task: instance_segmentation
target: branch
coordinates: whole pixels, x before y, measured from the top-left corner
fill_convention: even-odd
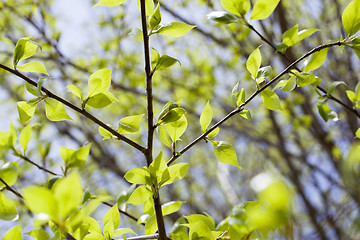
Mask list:
[[[140,240],[153,239],[157,239],[159,238],[159,234],[154,234],[152,235],[145,235],[132,237],[128,237],[125,239],[130,240]]]
[[[53,172],[49,170],[34,162],[27,157],[21,154],[15,153],[15,155],[26,161],[35,166],[41,170],[45,171],[46,172],[55,176],[60,176],[62,175]]]
[[[56,100],[62,103],[77,112],[81,114],[100,126],[104,128],[108,131],[114,135],[120,140],[132,146],[138,150],[144,153],[146,150],[144,147],[135,142],[119,133],[97,118],[93,115],[88,112],[84,109],[82,109],[76,106],[70,102],[53,93],[45,87],[41,87],[41,89],[47,96]],[[38,86],[37,83],[21,73],[16,70],[14,70],[2,64],[0,64],[0,68],[1,68],[21,78],[30,84],[36,87]]]
[[[359,118],[360,118],[360,113],[337,98],[332,95],[328,95],[327,90],[319,85],[315,87],[328,96],[328,98],[336,102],[353,113]],[[272,48],[287,61],[290,63],[291,63],[291,61],[285,54],[278,51],[277,50],[275,45],[254,28],[251,24],[247,23],[246,25],[253,31],[266,43]],[[296,66],[294,66],[294,70],[295,69],[300,72],[302,71]]]
[[[118,206],[118,211],[123,214],[130,218],[131,219],[137,222],[138,220],[139,219],[125,211],[121,210]],[[101,203],[107,206],[111,207],[115,206],[113,205],[108,202],[103,202]],[[142,225],[145,225],[143,222]]]
[[[0,176],[0,181],[4,184],[6,189],[10,191],[21,199],[23,199],[23,196],[17,191],[6,183],[5,180],[3,180]]]
[[[343,44],[339,41],[331,43],[322,45],[321,45],[313,49],[302,56],[292,63],[279,74],[265,85],[261,88],[257,90],[242,104],[239,107],[232,111],[222,119],[211,127],[209,130],[202,134],[181,150],[180,153],[172,157],[167,163],[168,167],[170,165],[178,158],[184,153],[190,149],[204,138],[215,129],[225,122],[229,119],[236,114],[241,112],[248,103],[264,90],[278,80],[284,75],[287,73],[293,68],[300,62],[311,55],[323,49],[332,47],[336,46],[340,46]]]

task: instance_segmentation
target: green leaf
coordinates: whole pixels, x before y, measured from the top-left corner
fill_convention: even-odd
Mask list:
[[[213,138],[219,133],[220,129],[218,127],[216,128],[207,135],[208,138],[212,139]]]
[[[153,216],[149,217],[145,224],[145,234],[153,234],[158,230],[157,226],[156,217],[155,215],[151,215]]]
[[[169,24],[161,26],[160,27],[159,29],[153,32],[154,33],[162,34],[163,35],[178,38],[176,37],[180,37],[184,35],[188,32],[193,28],[196,26],[194,25],[189,25],[185,23],[179,22],[173,22]]]
[[[150,165],[149,167],[149,171],[152,178],[153,177],[157,179],[157,180],[155,184],[159,183],[161,181],[161,177],[162,177],[164,171],[167,167],[165,158],[163,156],[162,150],[159,154]]]
[[[165,127],[172,141],[175,142],[180,139],[181,136],[185,131],[187,127],[187,120],[184,114],[182,117],[178,120],[174,122],[171,122],[165,125]]]
[[[295,76],[291,76],[288,80],[282,80],[278,83],[274,89],[277,89],[278,88],[283,91],[289,91],[289,92],[295,89],[296,85],[296,78]]]
[[[10,200],[0,191],[0,219],[8,221],[12,221],[16,219],[18,215],[17,216],[17,212],[15,204]]]
[[[134,27],[130,33],[129,33],[131,37],[137,41],[137,42],[141,42],[143,39],[143,33],[141,29],[136,27],[135,28]]]
[[[126,173],[124,177],[128,182],[138,184],[144,184],[151,185],[151,181],[150,174],[147,168],[145,167],[138,167],[130,170]]]
[[[181,201],[171,201],[173,202],[168,202],[162,205],[162,210],[163,216],[169,215],[173,213],[178,211],[180,208],[183,202]]]
[[[138,205],[142,204],[146,201],[151,197],[152,197],[153,193],[147,187],[143,186],[138,186],[140,187],[137,187],[133,193],[132,193],[127,202],[129,204]]]
[[[29,103],[25,101],[21,101],[17,102],[17,107],[21,123],[24,123],[31,119],[35,112],[36,106],[37,104],[34,102]]]
[[[67,114],[63,104],[57,101],[57,100],[48,99],[43,102],[45,102],[45,106],[46,114],[47,118],[51,121],[55,121],[72,120]]]
[[[172,66],[177,62],[181,63],[176,59],[166,55],[164,55],[162,56],[158,59],[156,66],[155,64],[155,69],[158,70],[159,70],[171,67]]]
[[[254,50],[248,58],[246,63],[246,67],[249,72],[254,80],[256,79],[257,75],[258,72],[260,67],[262,58],[261,55],[259,48],[258,48]]]
[[[262,97],[265,107],[271,110],[282,110],[279,97],[272,91],[266,89],[261,92]]]
[[[360,0],[355,0],[351,2],[350,2],[343,12],[342,17],[342,22],[346,33],[348,37],[353,35],[359,31],[360,29]]]
[[[94,108],[103,108],[107,106],[113,102],[118,100],[108,91],[103,92],[99,93],[93,95],[86,100],[86,104]]]
[[[3,238],[3,240],[22,240],[21,233],[21,226],[19,225],[17,226],[12,228],[8,231],[7,232]]]
[[[251,120],[251,114],[249,110],[247,109],[245,109],[239,113],[240,115],[241,116],[246,119],[249,120]]]
[[[17,181],[18,177],[18,167],[17,163],[7,162],[0,167],[0,178],[2,179],[10,186],[14,185]],[[0,187],[5,187],[5,186],[1,181],[0,183]]]
[[[58,206],[59,208],[57,200],[49,189],[45,188],[32,186],[33,187],[28,187],[22,190],[25,202],[28,207],[32,212],[37,213],[44,213],[48,215],[55,220],[57,220],[59,211]]]
[[[27,233],[26,234],[35,238],[38,240],[49,240],[51,239],[50,236],[45,230],[41,229],[35,229]]]
[[[154,70],[155,68],[156,67],[160,57],[160,55],[157,51],[156,49],[152,48],[151,61],[151,65]]]
[[[162,121],[160,122],[165,124],[177,121],[184,115],[185,111],[183,108],[177,107],[178,108],[173,108],[168,112],[164,116],[161,120]]]
[[[100,128],[98,130],[100,135],[103,136],[103,140],[105,140],[113,137],[113,136],[109,131],[102,127],[98,127]]]
[[[359,138],[360,140],[360,127],[356,132],[356,134],[355,134],[357,138]]]
[[[97,71],[90,76],[88,82],[88,94],[87,98],[88,98],[97,94],[106,92],[109,88],[111,84],[111,70],[109,69],[101,69]]]
[[[84,239],[85,240],[107,240],[102,234],[98,233],[91,233],[87,235],[86,235]]]
[[[327,92],[327,95],[330,95],[335,91],[336,87],[340,86],[341,85],[345,86],[346,88],[347,86],[347,84],[345,82],[341,81],[334,81],[336,82],[332,82]]]
[[[320,30],[316,29],[305,29],[299,32],[298,29],[298,24],[295,26],[283,33],[283,42],[277,48],[277,50],[283,50],[294,45],[302,40],[307,37]]]
[[[357,45],[353,44],[355,45],[351,46],[351,48],[355,53],[359,59],[360,61],[360,44],[355,44]]]
[[[245,15],[249,10],[250,8],[250,1],[248,0],[221,0],[221,3],[224,9],[236,15],[241,16]]]
[[[325,122],[326,122],[330,119],[336,121],[338,120],[338,117],[336,113],[330,109],[326,103],[322,102],[320,103],[317,104],[317,105],[319,113]]]
[[[54,192],[54,197],[57,201],[56,207],[60,214],[61,220],[65,220],[72,210],[77,209],[81,205],[82,201],[83,190],[81,186],[81,182],[78,174],[75,170],[70,176],[60,179],[56,181],[53,188]]]
[[[175,164],[169,167],[168,168],[170,179],[162,184],[162,186],[164,186],[180,180],[185,177],[187,173],[190,166],[190,164],[184,163],[177,163],[179,164]]]
[[[356,97],[354,92],[350,90],[346,90],[346,93],[349,100],[354,103],[356,102]]]
[[[171,143],[170,138],[164,127],[160,125],[160,126],[157,127],[157,132],[162,143],[168,147],[171,148]]]
[[[145,0],[145,8],[146,12],[145,10],[147,16],[151,16],[154,12],[154,1],[152,0]],[[141,7],[140,0],[137,0],[137,4],[140,11],[141,9]]]
[[[127,0],[101,0],[95,5],[93,6],[95,7],[100,6],[113,7],[118,6],[124,3]]]
[[[103,224],[104,226],[109,222],[111,221],[112,222],[115,229],[120,225],[120,216],[117,203],[112,207],[111,207],[105,215],[103,219]]]
[[[326,59],[327,56],[328,48],[327,48],[320,50],[321,51],[315,53],[311,55],[308,61],[305,61],[305,64],[306,66],[304,71],[307,72],[313,71],[314,70],[318,68],[323,64]]]
[[[79,167],[83,165],[86,161],[90,152],[91,144],[87,144],[89,145],[84,146],[77,150],[67,148],[60,146],[60,154],[66,165],[66,169],[68,167]]]
[[[150,17],[149,21],[149,25],[150,29],[156,29],[159,25],[161,22],[161,18],[160,5],[159,2],[154,12]]]
[[[210,105],[209,101],[208,101],[204,108],[200,117],[200,122],[201,128],[203,133],[207,131],[207,128],[210,124],[212,120],[213,114],[213,112]]]
[[[34,55],[37,49],[40,48],[41,50],[41,46],[38,44],[30,40],[31,37],[25,37],[27,38],[23,38],[19,39],[15,47],[14,51],[13,64],[16,69],[18,62],[24,59],[26,59]]]
[[[43,93],[39,92],[39,88],[38,87],[31,84],[27,82],[26,81],[25,86],[28,92],[37,97],[43,96],[42,95],[42,94]]]
[[[130,228],[121,228],[117,230],[116,230],[113,235],[113,237],[118,237],[122,236],[126,233],[132,233],[136,235],[136,233]]]
[[[42,63],[38,62],[29,62],[31,63],[22,64],[24,65],[17,66],[17,69],[24,72],[32,72],[41,73],[45,74],[49,76],[48,72],[46,71],[45,67]]]
[[[239,21],[239,18],[235,15],[231,13],[224,11],[215,11],[208,14],[207,15],[208,19],[211,20],[221,23],[225,24],[229,24],[234,22]]]
[[[67,87],[71,92],[71,93],[82,100],[83,99],[83,95],[80,89],[76,87],[77,86],[70,84],[72,85],[68,85]]]
[[[252,20],[258,19],[256,20],[264,19],[271,15],[277,6],[280,1],[281,0],[257,0],[254,5],[251,17]]]
[[[217,159],[221,162],[235,166],[241,168],[239,164],[238,163],[236,153],[232,146],[228,142],[224,141],[214,141],[212,142],[213,146],[215,155]]]
[[[312,74],[304,73],[296,74],[297,82],[298,86],[301,87],[306,86],[315,82],[316,82],[316,78],[314,74],[314,72],[310,73]]]
[[[142,114],[138,115],[130,116],[122,118],[119,122],[119,126],[117,131],[121,134],[137,133],[139,131],[140,127],[141,120],[145,114]]]
[[[19,142],[24,150],[25,151],[26,151],[28,142],[31,140],[32,136],[32,129],[31,125],[28,124],[25,128],[21,131],[19,139]]]

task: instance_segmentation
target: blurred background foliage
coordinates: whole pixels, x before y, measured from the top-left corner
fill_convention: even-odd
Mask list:
[[[220,229],[227,224],[232,224],[234,233],[244,227],[260,229],[267,239],[359,239],[359,209],[360,199],[359,180],[360,148],[355,133],[359,126],[359,119],[351,112],[330,100],[328,104],[337,114],[337,119],[326,122],[319,115],[316,104],[320,101],[314,87],[308,86],[292,92],[277,92],[281,99],[283,111],[269,111],[262,104],[259,96],[248,107],[252,116],[251,120],[236,116],[221,126],[218,138],[230,142],[236,150],[241,169],[218,162],[213,155],[210,143],[202,142],[181,157],[178,161],[192,164],[186,179],[167,187],[161,192],[163,202],[178,200],[186,201],[180,211],[165,218],[168,231],[180,216],[206,212],[214,218]],[[91,109],[92,113],[114,127],[121,117],[146,113],[145,80],[142,44],[130,35],[133,27],[141,27],[135,1],[128,1],[123,7],[109,8],[90,8],[95,2],[79,1],[75,13],[71,1],[27,0],[3,0],[0,4],[0,62],[11,67],[13,50],[18,39],[29,36],[42,45],[42,52],[35,55],[46,67],[51,77],[43,85],[76,104],[82,104],[64,88],[71,83],[85,90],[89,75],[102,67],[112,69],[112,92],[119,100],[103,110]],[[267,45],[252,31],[240,23],[225,25],[208,20],[206,14],[222,8],[218,0],[174,0],[159,1],[164,22],[181,21],[198,26],[184,37],[175,39],[157,35],[151,37],[150,44],[162,53],[177,58],[181,62],[170,69],[157,72],[154,77],[155,116],[167,102],[181,100],[181,106],[187,111],[188,127],[176,149],[180,149],[201,133],[199,115],[209,99],[214,112],[214,123],[234,108],[231,98],[231,90],[238,80],[248,97],[257,87],[245,68],[246,58],[261,44],[262,66],[272,65],[274,76],[287,66],[288,62]],[[130,187],[123,177],[130,168],[146,165],[143,156],[121,142],[112,139],[103,141],[95,125],[73,112],[67,111],[74,121],[50,122],[44,116],[43,109],[31,121],[35,135],[29,145],[28,156],[59,174],[63,163],[59,154],[59,147],[78,148],[92,142],[90,158],[80,170],[83,184],[93,194],[110,194],[115,200]],[[286,56],[293,61],[314,47],[331,40],[335,41],[344,37],[341,22],[341,13],[350,0],[281,0],[274,13],[264,21],[251,21],[255,28],[275,44],[282,42],[282,33],[299,23],[299,29],[316,28],[321,30],[286,51]],[[348,86],[336,88],[334,95],[352,107],[345,93],[346,89],[354,91],[360,75],[359,59],[347,48],[331,48],[323,66],[314,73],[322,79],[321,86],[327,88],[335,81],[344,81]],[[22,81],[0,70],[1,130],[6,132],[11,122],[19,129],[23,128],[17,119],[16,102],[31,99]],[[31,165],[14,157],[7,148],[0,151],[0,162],[17,161],[20,177],[14,187],[46,183],[48,176]],[[146,125],[144,120],[141,132],[129,137],[143,144],[146,140]],[[155,138],[156,154],[163,149],[166,157],[171,158],[171,150]],[[143,232],[142,226],[124,216],[121,223]],[[19,204],[21,222],[31,225],[26,209]],[[141,209],[129,205],[128,211],[137,216],[141,216]],[[74,25],[85,35],[68,32]],[[103,216],[106,207],[102,206],[94,215]],[[87,16],[81,26],[76,24],[81,16]],[[0,231],[4,232],[9,224],[0,224]],[[67,11],[73,14],[66,22]],[[36,79],[39,74],[27,74]]]

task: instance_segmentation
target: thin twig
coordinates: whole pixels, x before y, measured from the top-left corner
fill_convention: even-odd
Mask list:
[[[180,153],[175,156],[172,157],[167,163],[168,167],[170,165],[178,158],[184,153],[190,149],[196,144],[203,139],[210,133],[215,129],[225,122],[229,119],[236,114],[241,112],[247,104],[259,94],[271,85],[278,80],[284,75],[290,71],[294,66],[306,58],[315,53],[323,49],[328,48],[335,46],[340,46],[343,44],[339,41],[336,42],[322,45],[321,45],[313,49],[302,56],[292,63],[279,74],[265,85],[261,88],[257,90],[242,104],[239,107],[232,111],[222,119],[211,127],[209,130],[202,134],[181,150]]]
[[[23,196],[17,191],[6,183],[7,182],[0,177],[0,181],[4,184],[6,189],[10,191],[17,196],[22,199],[23,199]]]
[[[145,235],[132,237],[128,237],[125,239],[130,240],[140,240],[153,239],[157,239],[159,238],[159,234],[154,234],[152,235]],[[121,240],[123,240],[122,238]]]
[[[131,219],[137,222],[138,220],[139,219],[134,216],[125,211],[124,211],[119,208],[118,207],[118,211],[123,214],[130,218]],[[101,203],[107,206],[112,207],[114,206],[110,203],[108,202],[103,202]],[[142,223],[140,224],[144,225],[146,224]]]
[[[70,102],[53,93],[45,87],[41,87],[41,89],[47,96],[56,100],[62,103],[77,112],[81,114],[100,126],[104,128],[119,139],[120,140],[127,143],[140,151],[144,153],[146,150],[144,147],[135,142],[119,133],[115,130],[113,129],[105,123],[100,120],[93,115],[88,112],[84,109],[82,109],[76,106]],[[36,82],[16,70],[14,70],[2,64],[0,64],[0,68],[1,68],[21,78],[30,84],[36,87],[38,86]]]
[[[41,170],[42,170],[50,174],[57,176],[62,176],[59,174],[55,173],[50,170],[49,170],[34,162],[27,157],[23,155],[19,154],[17,154],[15,155],[26,161],[35,166]]]

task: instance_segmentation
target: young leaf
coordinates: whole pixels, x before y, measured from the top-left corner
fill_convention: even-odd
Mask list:
[[[80,89],[76,87],[77,86],[70,84],[72,85],[68,85],[67,87],[71,92],[71,93],[82,100],[83,99],[83,95]]]
[[[27,145],[29,141],[32,137],[32,128],[30,124],[29,124],[21,131],[19,139],[19,143],[20,143],[24,151],[26,151],[27,147]]]
[[[151,16],[154,12],[154,1],[152,0],[145,0],[145,11],[147,16]],[[140,0],[137,0],[137,4],[140,11],[141,9],[141,7]]]
[[[121,228],[119,229],[114,232],[112,237],[119,237],[123,236],[126,233],[132,233],[136,235],[136,233],[130,228]],[[123,239],[126,240],[126,237]]]
[[[140,187],[137,187],[133,193],[132,193],[127,202],[129,204],[138,205],[142,204],[146,201],[151,197],[152,197],[153,193],[147,187],[143,186],[138,186]]]
[[[251,114],[249,110],[247,109],[245,109],[239,113],[240,115],[241,116],[246,119],[249,120],[251,120]]]
[[[239,18],[235,15],[231,13],[224,11],[215,11],[208,14],[207,15],[208,19],[211,20],[221,23],[225,24],[229,24],[234,22],[239,21]]]
[[[118,6],[124,3],[127,0],[100,0],[97,4],[92,7],[95,7],[100,6],[113,7]]]
[[[44,213],[48,215],[54,219],[58,219],[58,205],[57,200],[54,196],[50,190],[45,188],[32,186],[33,187],[28,187],[22,190],[25,202],[28,207],[32,212],[37,213]]]
[[[275,9],[280,1],[281,0],[257,0],[254,5],[251,17],[252,20],[258,19],[256,20],[264,19],[271,15],[272,13]]]
[[[161,14],[160,9],[160,5],[159,2],[154,12],[150,17],[149,21],[149,25],[150,29],[156,29],[159,25],[161,21]]]
[[[249,72],[254,80],[256,79],[258,71],[260,67],[262,58],[261,59],[261,54],[259,48],[258,48],[254,50],[248,58],[246,63],[246,67]]]
[[[175,142],[180,139],[181,136],[185,131],[187,127],[187,120],[184,114],[179,120],[178,120],[174,122],[171,122],[165,125],[165,127],[169,135],[173,142]]]
[[[330,109],[326,103],[322,102],[317,104],[318,110],[320,115],[326,123],[329,119],[336,121],[338,120],[338,117],[336,113]]]
[[[8,221],[11,221],[17,218],[17,212],[15,204],[10,200],[0,191],[0,219]]]
[[[17,181],[18,177],[18,168],[17,163],[7,162],[0,167],[0,177],[10,186],[14,185]],[[0,187],[5,187],[5,186],[1,181],[0,183]]]
[[[345,82],[341,81],[336,81],[332,83],[331,84],[328,90],[327,95],[330,95],[335,91],[336,87],[337,87],[341,85],[345,86],[346,88],[347,86],[347,84]]]
[[[210,124],[212,120],[213,114],[213,112],[210,105],[209,101],[208,101],[204,108],[200,117],[200,122],[201,128],[203,133],[207,131],[207,128]]]
[[[24,59],[26,59],[30,57],[36,53],[37,48],[41,48],[42,47],[38,44],[30,40],[31,37],[27,37],[25,38],[21,38],[17,43],[14,50],[13,64],[16,69],[18,62]]]
[[[3,240],[22,240],[21,233],[21,226],[19,225],[17,226],[12,228],[8,231],[7,232],[3,238]]]
[[[47,118],[51,121],[55,121],[72,120],[68,115],[66,112],[63,104],[55,100],[48,99],[43,102],[45,102],[45,106],[46,114]]]
[[[249,10],[250,8],[250,1],[248,0],[221,0],[221,3],[224,9],[236,15],[241,16],[245,15]]]
[[[171,67],[172,66],[177,62],[181,63],[176,59],[166,55],[162,55],[164,56],[161,56],[158,60],[156,65],[155,66],[156,70],[159,70]]]
[[[306,86],[315,82],[316,80],[316,78],[313,71],[311,74],[304,73],[296,74],[297,83],[299,87],[301,87]]]
[[[183,108],[177,107],[176,108],[172,108],[163,118],[162,116],[161,123],[165,124],[177,121],[184,115],[185,111]]]
[[[157,132],[162,143],[168,147],[171,148],[171,142],[167,132],[166,131],[164,127],[164,126],[161,125],[157,127]]]
[[[100,135],[103,136],[103,140],[105,140],[113,137],[113,135],[108,131],[104,128],[103,127],[99,127],[99,128],[98,130]]]
[[[149,169],[150,175],[157,178],[157,184],[161,179],[161,175],[162,177],[163,172],[167,167],[166,162],[164,157],[163,159],[163,154],[161,151],[159,154],[151,164],[150,163]]]
[[[343,12],[342,17],[342,22],[346,33],[348,37],[352,36],[360,30],[360,0],[352,0],[354,1],[350,2]]]
[[[24,123],[31,119],[35,112],[36,107],[36,103],[35,102],[29,103],[25,101],[19,101],[18,103],[17,101],[17,106],[20,119],[20,122],[23,123]]]
[[[320,50],[321,51],[315,53],[311,55],[308,61],[305,61],[305,64],[306,66],[304,71],[307,72],[313,71],[314,70],[318,68],[323,64],[326,59],[327,56],[328,48],[327,48]]]
[[[168,168],[169,173],[170,177],[168,181],[164,181],[162,185],[161,183],[161,186],[164,186],[180,180],[185,177],[187,173],[190,166],[190,164],[184,163],[177,163],[179,164],[175,164],[169,167]]]
[[[135,133],[139,132],[141,120],[145,114],[139,114],[141,115],[137,115],[125,117],[120,120],[118,129],[117,131],[122,134]]]
[[[213,146],[215,155],[217,159],[221,162],[235,166],[241,168],[239,164],[238,165],[237,157],[235,151],[231,145],[228,142],[224,141],[214,141],[212,142]]]
[[[154,234],[156,232],[157,228],[156,216],[154,215],[152,215],[152,216],[148,218],[145,224],[145,234],[149,235],[150,234]]]
[[[22,64],[24,65],[17,66],[17,69],[24,72],[32,72],[41,73],[45,74],[49,76],[48,72],[46,71],[45,67],[42,63],[38,62],[29,62],[31,63]]]
[[[129,34],[131,37],[132,38],[136,40],[137,42],[141,42],[143,40],[143,36],[142,31],[140,28],[134,27],[136,28],[133,28],[131,32]]]
[[[151,61],[151,65],[154,70],[157,65],[160,57],[160,55],[157,51],[156,49],[152,48]]]
[[[107,106],[113,102],[118,100],[108,91],[103,92],[99,93],[98,93],[90,97],[86,100],[86,105],[88,105],[94,108],[103,108]]]
[[[88,98],[97,94],[106,92],[109,88],[111,84],[111,70],[109,69],[100,69],[91,75],[88,81]]]
[[[128,182],[136,184],[142,184],[151,185],[151,179],[150,174],[147,168],[145,167],[138,167],[130,170],[126,173],[124,177]]]
[[[282,110],[279,97],[273,92],[273,91],[265,89],[261,93],[264,104],[266,107],[267,108],[271,110]]]
[[[105,226],[108,222],[112,221],[115,229],[120,225],[120,216],[117,203],[112,207],[111,207],[105,215],[103,219],[103,226]]]
[[[356,131],[356,134],[355,132],[356,137],[360,139],[360,128]]]
[[[50,236],[45,230],[41,229],[35,229],[27,233],[26,234],[35,238],[35,239],[42,240],[48,240],[52,238]]]
[[[91,144],[87,144],[89,145],[84,146],[77,150],[67,148],[60,146],[60,155],[64,161],[66,167],[79,167],[83,165],[86,161],[90,152]]]
[[[283,91],[289,91],[289,92],[295,89],[296,85],[296,78],[295,76],[291,76],[288,80],[283,80],[278,83],[274,89],[278,89],[278,88]]]
[[[171,201],[173,202],[169,202],[162,205],[162,210],[163,216],[169,215],[173,213],[178,211],[180,208],[183,202],[181,201]]]
[[[163,35],[178,38],[176,37],[180,37],[184,35],[188,32],[193,28],[196,26],[192,25],[189,25],[185,23],[179,22],[173,22],[167,25],[161,26],[158,30],[153,32],[154,33],[162,34]]]

